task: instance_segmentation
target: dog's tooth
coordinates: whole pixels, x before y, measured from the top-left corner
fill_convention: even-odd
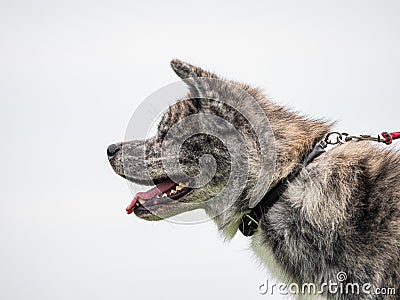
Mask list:
[[[175,194],[177,191],[178,190],[171,190],[170,194]]]
[[[163,198],[167,197],[167,194],[166,193],[163,193],[162,197],[165,197]]]
[[[160,197],[160,195],[158,195],[155,197],[159,199]]]
[[[178,191],[179,191],[183,189],[184,187],[180,185],[175,188],[177,192]]]

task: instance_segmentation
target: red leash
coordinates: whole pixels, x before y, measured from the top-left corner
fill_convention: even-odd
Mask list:
[[[389,132],[384,132],[380,134],[386,139],[386,142],[385,143],[389,145],[390,144],[392,144],[393,140],[398,139],[400,138],[400,132],[393,132],[387,133]]]

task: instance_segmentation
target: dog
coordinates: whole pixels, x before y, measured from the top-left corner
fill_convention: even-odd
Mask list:
[[[117,174],[135,183],[156,186],[146,192],[138,193],[126,211],[143,219],[153,221],[164,219],[190,210],[204,209],[213,220],[224,237],[229,240],[238,232],[241,226],[252,226],[250,236],[252,248],[261,261],[279,278],[289,283],[313,283],[321,292],[328,282],[338,282],[337,274],[345,272],[346,278],[341,284],[347,283],[362,286],[366,284],[373,288],[392,288],[400,292],[400,156],[395,150],[386,149],[368,141],[352,141],[340,143],[327,151],[322,151],[307,161],[304,160],[331,131],[334,124],[322,119],[309,119],[271,101],[259,89],[243,83],[223,79],[213,73],[174,58],[171,62],[172,69],[188,85],[188,95],[170,106],[163,116],[155,136],[144,140],[133,140],[110,145],[107,150],[109,162]],[[381,295],[377,293],[335,293],[325,290],[318,296],[324,299],[400,299],[399,295]],[[238,107],[242,112],[251,109],[243,100],[242,93],[251,97],[265,116],[257,115],[251,122],[231,105],[236,102],[242,102]],[[247,171],[247,177],[230,186],[224,197],[217,197],[228,183],[233,161],[242,169]],[[174,125],[186,118],[200,114],[207,116],[212,115],[225,120],[232,126],[221,126],[218,122],[207,117],[181,127],[180,131],[170,134]],[[199,127],[211,124],[228,143],[238,133],[242,138],[228,147],[217,137],[207,133],[198,132]],[[266,146],[262,152],[259,136],[265,134],[255,131],[267,122],[269,132],[265,132]],[[279,187],[273,201],[266,205],[261,199],[265,191],[267,195]],[[263,159],[273,157],[274,165],[267,170],[261,168]],[[258,219],[245,220],[255,208],[259,209]],[[179,143],[179,150],[172,155],[162,149],[174,148],[174,143]],[[212,158],[209,162],[213,167],[203,170],[207,160],[201,157]],[[312,298],[310,291],[303,291],[299,297]],[[198,183],[199,174],[206,178],[206,182]],[[223,103],[217,99],[230,99],[230,103]],[[243,146],[247,155],[235,155],[243,152]],[[254,190],[258,191],[254,201]]]

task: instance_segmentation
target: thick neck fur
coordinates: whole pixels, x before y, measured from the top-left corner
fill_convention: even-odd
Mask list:
[[[275,183],[284,178],[292,171],[305,155],[311,151],[316,142],[320,141],[329,131],[332,126],[322,121],[311,120],[304,118],[274,104],[269,104],[267,108],[267,112],[275,138],[276,145],[276,153],[277,157],[276,162],[276,167],[274,177],[274,183]]]
[[[274,179],[274,183],[286,177],[295,167],[306,154],[311,150],[315,143],[319,141],[331,130],[332,124],[323,120],[317,119],[309,119],[302,116],[283,106],[276,104],[268,99],[261,90],[242,83],[235,82],[235,84],[247,91],[260,105],[263,108],[268,119],[275,138],[275,146],[277,158]]]
[[[289,110],[270,101],[258,90],[243,86],[258,102],[265,111],[271,126],[275,138],[276,164],[271,188],[288,175],[301,161],[304,156],[311,151],[315,143],[321,140],[331,129],[331,124],[320,120],[311,120],[303,117]],[[248,204],[248,199],[241,199],[238,206],[233,207],[214,219],[222,234],[225,239],[231,239],[237,231],[243,215],[249,211]]]

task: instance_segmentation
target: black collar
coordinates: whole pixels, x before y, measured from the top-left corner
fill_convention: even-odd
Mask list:
[[[283,179],[266,194],[261,200],[250,212],[243,216],[239,229],[245,237],[252,236],[255,232],[263,215],[267,211],[278,201],[286,189],[288,184],[299,174],[303,167],[307,166],[311,162],[317,157],[325,152],[323,143],[317,143],[309,153],[302,159],[301,164],[292,171],[288,176]]]

